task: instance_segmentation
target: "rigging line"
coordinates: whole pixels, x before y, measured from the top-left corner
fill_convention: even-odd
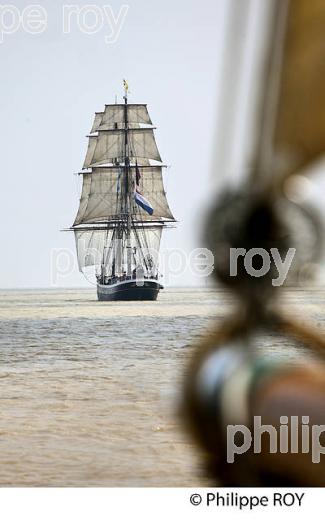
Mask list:
[[[142,236],[144,243],[145,248],[149,251],[151,251],[150,250],[147,238],[147,231],[144,226],[144,222],[142,216],[140,207],[136,204],[136,211],[138,211],[141,220],[136,222],[140,222],[140,226],[143,228],[139,227],[142,232]],[[132,217],[132,222],[135,232],[136,238],[139,240],[140,244],[140,250],[143,256],[143,260],[148,273],[149,273],[149,270],[146,259],[143,253],[141,246],[141,242],[138,236],[138,230],[135,226],[134,224],[134,220]],[[158,273],[158,268],[156,264],[155,267]]]
[[[123,199],[120,197],[121,189],[121,184],[122,168],[120,165],[119,170],[117,182],[116,199],[115,213],[118,214],[119,199]],[[116,244],[114,242],[116,235],[118,235],[118,229],[120,226],[119,222],[115,222],[114,225],[113,233],[112,238],[112,243]],[[114,253],[114,257],[112,263],[112,276],[113,274],[113,263],[116,262],[116,251],[114,246],[113,245]]]
[[[149,249],[148,245],[147,236],[146,230],[144,225],[144,221],[142,218],[141,221],[142,230],[145,242],[145,245],[147,249]],[[139,212],[140,216],[141,219],[141,211],[141,210],[139,206],[137,208]]]
[[[138,235],[138,231],[134,225],[134,222],[132,217],[132,222],[134,234],[138,243],[139,248],[143,259],[144,264],[148,274],[149,274],[149,269],[147,264],[146,259],[144,255],[143,250],[140,239]],[[148,247],[147,248],[148,250]]]
[[[143,214],[143,210],[137,205],[136,206],[136,210],[138,211],[140,218],[140,224],[142,227],[143,237],[144,235],[145,246],[148,250],[149,249],[147,239],[146,232],[144,224],[144,222],[143,218],[141,218]]]
[[[149,249],[148,244],[146,231],[144,226],[144,222],[142,218],[140,221],[141,228],[140,228],[143,234],[144,242],[146,248]],[[141,218],[141,212],[140,207],[138,210]]]
[[[115,259],[114,253],[115,247],[114,249],[115,242],[115,238],[117,234],[119,224],[118,222],[114,222],[113,232],[112,233],[109,250],[108,255],[106,255],[106,257],[105,268],[108,265],[111,254],[113,255],[112,263],[112,267],[113,267],[113,263]],[[108,241],[108,228],[107,230],[106,241]],[[117,194],[117,205],[118,203],[118,192]],[[109,222],[108,221],[107,226],[109,226]],[[116,209],[117,211],[117,206]]]
[[[109,213],[107,216],[108,223],[107,221],[107,226],[106,235],[104,241],[103,253],[102,260],[102,278],[104,275],[104,271],[108,264],[111,255],[113,250],[113,244],[116,233],[117,223],[114,224],[114,226],[110,242],[110,246],[109,249],[108,254],[105,254],[107,248],[109,233],[110,228],[109,227]],[[118,188],[116,191],[116,205],[115,210],[117,213],[118,205],[119,193]],[[119,183],[120,175],[119,173],[118,176],[117,183]],[[117,188],[119,187],[119,184],[117,184]],[[105,200],[104,198],[103,196],[103,200]]]
[[[107,228],[105,237],[104,242],[103,252],[102,261],[102,277],[104,277],[104,270],[107,265],[112,251],[112,247],[110,246],[108,254],[105,259],[105,253],[107,248],[109,232],[109,213],[107,216],[108,223],[107,221]],[[111,239],[111,245],[113,242],[115,233],[115,229],[116,225],[114,227]],[[118,200],[118,190],[117,192],[117,199],[116,204]]]
[[[135,203],[134,199],[133,197],[132,203],[132,207],[135,208],[135,215],[138,211],[138,213],[140,217],[140,224],[142,227],[142,232],[144,244],[146,249],[149,250],[146,232],[144,228],[144,222],[141,213],[140,207]],[[149,275],[149,271],[146,259],[143,253],[140,239],[138,235],[138,231],[135,226],[134,220],[132,215],[132,224],[137,241],[138,240],[141,253],[142,254],[144,263],[148,273]],[[134,193],[136,189],[136,181],[133,180],[133,183]],[[136,164],[138,158],[136,157],[135,156]]]

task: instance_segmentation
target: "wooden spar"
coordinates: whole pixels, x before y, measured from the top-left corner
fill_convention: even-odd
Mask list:
[[[256,128],[257,138],[254,164],[250,182],[259,182],[268,189],[272,187],[278,191],[286,179],[317,160],[325,152],[325,62],[324,57],[325,31],[325,3],[321,0],[290,0],[277,0],[271,25],[272,29],[269,40],[269,47],[264,75],[260,88],[260,106],[259,121]]]

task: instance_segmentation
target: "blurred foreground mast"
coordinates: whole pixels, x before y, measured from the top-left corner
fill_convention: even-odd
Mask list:
[[[277,274],[271,264],[268,272],[254,276],[247,272],[243,256],[237,258],[237,275],[231,273],[231,250],[265,251],[271,259],[271,251],[277,250],[283,260],[291,247],[297,250],[291,268],[291,282],[296,283],[305,267],[319,262],[323,232],[322,224],[314,210],[292,201],[287,197],[287,182],[294,183],[297,175],[308,174],[308,167],[325,153],[325,3],[321,0],[274,0],[269,15],[268,36],[257,103],[255,137],[247,176],[241,187],[224,192],[209,216],[206,235],[207,242],[215,257],[215,273],[218,279],[235,294],[237,305],[235,312],[213,331],[197,349],[187,375],[184,396],[184,411],[186,423],[204,450],[208,469],[218,484],[233,485],[325,485],[325,469],[322,461],[316,466],[301,448],[301,429],[299,435],[299,449],[289,453],[269,453],[264,440],[259,453],[250,448],[231,464],[227,457],[227,425],[243,425],[253,433],[254,417],[262,417],[262,424],[272,425],[279,433],[282,417],[308,417],[310,426],[325,423],[325,369],[323,364],[325,353],[325,339],[319,332],[290,319],[280,311],[277,302],[281,288],[271,284]],[[313,364],[307,360],[303,368],[296,368],[277,359],[259,355],[256,348],[265,332],[278,336],[285,335],[289,341],[318,355],[318,363]],[[261,270],[261,254],[257,253],[252,259],[255,273]],[[289,420],[288,429],[291,436],[293,427]]]

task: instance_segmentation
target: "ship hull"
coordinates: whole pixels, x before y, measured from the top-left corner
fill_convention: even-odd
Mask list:
[[[155,301],[162,286],[156,280],[145,280],[141,281],[131,280],[120,282],[110,285],[97,284],[97,295],[99,301]]]

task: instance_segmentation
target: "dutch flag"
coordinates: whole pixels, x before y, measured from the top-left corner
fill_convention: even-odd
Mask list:
[[[134,193],[134,198],[136,203],[142,208],[150,215],[152,215],[154,211],[153,208],[150,203],[141,193],[136,190]]]

